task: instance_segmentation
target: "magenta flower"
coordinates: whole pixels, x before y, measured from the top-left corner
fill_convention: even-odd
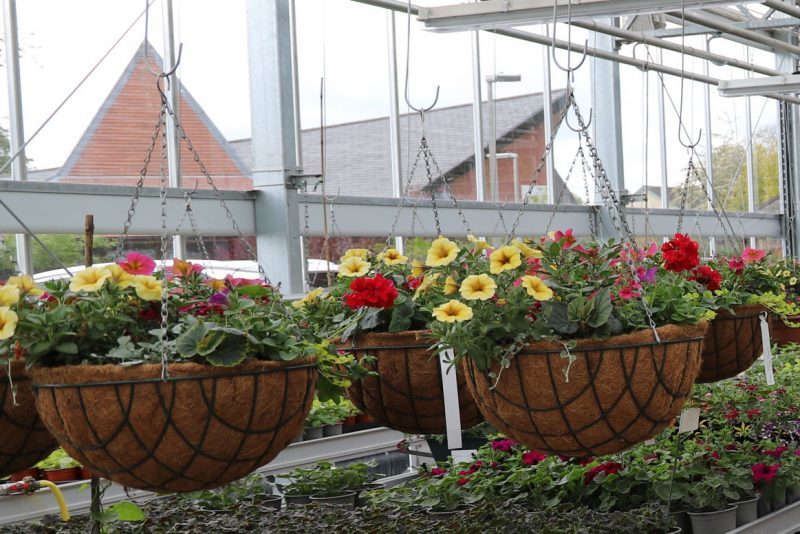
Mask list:
[[[447,470],[442,468],[436,467],[435,467],[431,469],[430,474],[433,476],[437,477],[441,477],[447,474]]]
[[[542,452],[536,451],[530,451],[524,453],[522,457],[522,463],[526,465],[535,465],[544,460],[548,456]]]
[[[757,463],[752,466],[753,480],[758,486],[762,483],[770,483],[775,477],[781,465],[767,465],[763,463]]]
[[[658,267],[647,268],[643,267],[637,267],[637,277],[640,282],[644,283],[651,284],[655,283],[656,275]]]
[[[632,299],[638,296],[638,292],[634,291],[630,286],[624,286],[619,292],[619,298],[626,300]]]
[[[208,300],[209,304],[214,305],[224,305],[228,303],[228,298],[227,294],[229,291],[226,287],[224,291],[214,293]]]
[[[497,450],[505,452],[509,452],[516,443],[514,440],[508,439],[501,439],[493,441],[491,445],[493,450]]]
[[[137,252],[129,252],[126,256],[125,260],[117,263],[126,273],[134,275],[150,275],[154,272],[156,264],[154,260],[148,256]]]
[[[766,455],[777,458],[781,456],[782,454],[788,450],[788,447],[784,446],[780,446],[776,448],[769,450],[763,450],[762,452]]]
[[[749,247],[745,247],[741,255],[741,259],[744,263],[748,263],[762,260],[766,255],[766,251]]]

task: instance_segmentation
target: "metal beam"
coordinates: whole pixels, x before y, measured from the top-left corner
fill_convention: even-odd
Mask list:
[[[476,194],[475,200],[479,201],[483,201],[485,197],[485,173],[483,141],[482,85],[481,67],[480,60],[480,33],[477,31],[471,32],[472,54],[473,109],[473,146],[475,166],[474,167]]]
[[[0,180],[0,196],[35,234],[83,234],[85,214],[90,213],[94,215],[95,231],[97,235],[119,235],[124,221],[123,216],[128,210],[135,188],[131,187],[35,182],[16,182]],[[210,191],[200,190],[192,195],[193,210],[204,215],[196,219],[202,236],[222,236],[237,235],[214,193]],[[159,194],[159,188],[143,188],[130,231],[131,235],[159,235],[161,230]],[[254,204],[255,194],[251,192],[222,191],[222,195],[244,235],[256,234]],[[189,189],[169,189],[167,195],[168,218],[166,227],[171,230],[176,228],[185,208],[184,195]],[[13,233],[23,231],[22,227],[4,209],[0,208],[0,233]],[[183,235],[193,235],[189,224],[184,224],[180,230]]]
[[[295,144],[295,121],[292,74],[291,22],[289,0],[248,0],[247,5],[253,165],[252,172],[254,189],[260,193],[256,198],[256,223],[259,263],[275,284],[280,284],[286,293],[301,293],[303,286],[303,265],[297,192],[289,183],[297,166]]]
[[[739,28],[749,30],[774,30],[793,27],[800,25],[800,21],[790,18],[780,17],[782,18],[772,18],[764,20],[756,20],[745,22],[733,22],[731,24]],[[678,37],[682,35],[690,36],[695,35],[711,33],[718,33],[718,31],[701,25],[687,25],[685,29],[677,28],[673,28],[650,30],[645,31],[646,35],[657,38]]]
[[[647,210],[640,208],[627,208],[625,213],[631,226],[637,228],[644,228],[645,222],[653,228],[651,234],[657,236],[669,236],[674,234],[680,209],[655,209]],[[744,229],[738,237],[763,237],[774,238],[781,235],[782,216],[777,214],[757,213],[733,213],[729,212],[727,216],[741,223]],[[686,210],[684,215],[686,226],[696,228],[694,221],[699,227],[698,233],[705,237],[726,238],[725,234],[715,214],[707,211]]]
[[[755,64],[688,46],[683,47],[678,43],[651,37],[642,32],[628,30],[592,21],[574,21],[572,25],[581,28],[609,35],[632,42],[643,43],[679,53],[683,52],[688,55],[708,60],[716,64],[722,64],[770,76],[786,74],[775,69],[763,67]]]
[[[709,27],[717,30],[721,32],[743,38],[755,43],[759,43],[768,47],[773,50],[778,50],[790,53],[796,55],[800,55],[800,47],[788,43],[774,38],[765,36],[760,33],[754,31],[742,29],[731,23],[715,18],[693,12],[684,12],[683,15],[679,12],[674,12],[669,15],[681,18],[693,23]]]
[[[795,18],[795,25],[800,25],[800,8],[795,5],[789,4],[784,2],[780,0],[764,0],[762,3],[766,6],[791,16]],[[774,19],[777,20],[784,20],[782,19]]]

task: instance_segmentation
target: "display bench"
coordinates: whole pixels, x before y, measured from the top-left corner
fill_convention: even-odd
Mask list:
[[[333,462],[352,460],[397,450],[397,444],[406,437],[402,433],[381,427],[291,444],[271,462],[256,472],[267,475],[289,472],[296,467],[308,466],[322,460]],[[45,488],[32,495],[18,495],[0,498],[0,524],[8,524],[39,519],[47,515],[58,516],[58,507],[50,490]],[[88,481],[83,480],[59,485],[71,514],[76,515],[88,513],[91,497]],[[104,505],[126,500],[132,500],[140,503],[156,497],[154,493],[144,491],[127,489],[117,484],[112,484],[105,492],[103,499]],[[427,452],[427,445],[422,438],[408,440],[409,450]],[[410,468],[408,473],[387,478],[387,487],[414,474]],[[416,465],[418,457],[411,455],[409,459],[409,468]]]

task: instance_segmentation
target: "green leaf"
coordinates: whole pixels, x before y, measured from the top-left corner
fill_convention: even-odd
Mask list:
[[[271,295],[271,291],[269,288],[259,285],[247,285],[245,286],[240,286],[235,289],[236,293],[240,295],[244,295],[249,296],[255,298],[267,296]]]
[[[597,328],[607,323],[613,310],[613,305],[611,301],[609,288],[605,288],[598,292],[593,299],[594,304],[592,313],[590,313],[587,323],[590,327]]]
[[[56,346],[56,351],[60,353],[67,354],[78,354],[78,347],[76,343],[69,341],[67,342],[63,342]]]
[[[381,322],[380,316],[381,308],[368,308],[367,312],[364,315],[359,322],[360,327],[363,331],[370,330],[378,326]]]
[[[232,367],[244,361],[247,355],[246,352],[247,345],[246,340],[242,337],[230,336],[226,336],[214,352],[206,356],[206,361],[212,365],[224,367]]]
[[[199,321],[188,329],[176,339],[176,350],[183,358],[190,358],[196,355],[208,331],[206,325],[201,321]]]
[[[415,307],[414,302],[407,300],[399,305],[394,307],[391,314],[391,318],[389,326],[389,332],[396,332],[409,330],[415,311]]]
[[[127,501],[122,501],[109,506],[107,511],[116,515],[117,519],[121,521],[125,521],[136,522],[145,520],[145,515],[141,508],[134,503]]]
[[[203,356],[207,356],[216,350],[228,335],[224,332],[218,330],[214,330],[207,333],[203,338],[196,348],[196,354]]]
[[[572,321],[568,318],[567,309],[567,305],[561,302],[553,302],[550,307],[551,312],[548,318],[548,325],[554,330],[563,334],[570,334],[575,333],[578,329],[578,323]]]

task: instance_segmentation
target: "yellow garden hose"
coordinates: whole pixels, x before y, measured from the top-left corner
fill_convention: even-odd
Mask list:
[[[63,521],[69,521],[70,515],[68,510],[62,493],[58,487],[52,481],[41,480],[37,482],[42,486],[49,488],[52,492],[56,500],[60,510],[61,517]]]

